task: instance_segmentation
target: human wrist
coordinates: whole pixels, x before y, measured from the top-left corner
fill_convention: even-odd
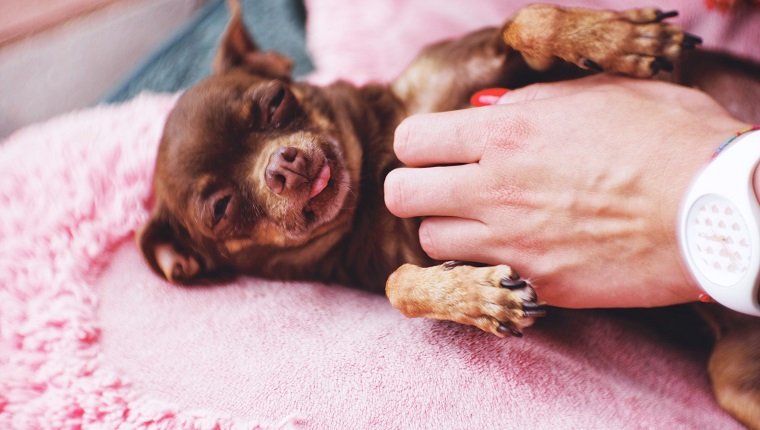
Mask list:
[[[760,201],[760,167],[759,167],[755,169],[753,180],[754,194],[759,203]]]
[[[686,127],[682,124],[678,131],[669,137],[670,144],[660,146],[660,151],[666,151],[657,154],[667,159],[659,187],[663,191],[659,202],[662,206],[661,219],[663,230],[668,238],[668,246],[673,263],[670,267],[675,268],[674,276],[668,286],[672,303],[686,303],[709,298],[697,280],[692,274],[680,244],[679,230],[681,221],[680,217],[684,199],[695,179],[710,161],[713,153],[720,144],[737,131],[747,127],[744,123],[729,117],[722,117],[718,121],[703,123],[696,127]],[[760,181],[760,171],[757,177]]]
[[[716,148],[710,161],[692,180],[683,200],[679,218],[679,245],[684,262],[691,276],[705,293],[721,304],[739,312],[760,316],[760,304],[758,300],[758,276],[760,272],[760,258],[754,250],[760,242],[760,208],[758,197],[760,182],[757,166],[760,159],[760,135],[755,127],[744,127]]]

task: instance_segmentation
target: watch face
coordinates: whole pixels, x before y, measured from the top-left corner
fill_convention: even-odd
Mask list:
[[[715,195],[704,195],[693,204],[688,213],[685,235],[688,251],[696,268],[710,281],[720,286],[732,286],[739,282],[749,269],[752,250],[747,225],[739,210],[728,199]]]

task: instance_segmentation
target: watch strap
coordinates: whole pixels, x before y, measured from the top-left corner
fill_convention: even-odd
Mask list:
[[[681,215],[679,232],[681,239],[682,252],[686,259],[691,272],[705,292],[718,303],[736,311],[752,315],[760,316],[760,287],[758,283],[760,276],[760,209],[754,188],[754,173],[760,159],[760,132],[756,131],[760,127],[756,126],[740,131],[718,147],[711,161],[697,176],[687,193]],[[748,270],[741,281],[731,286],[718,285],[702,274],[694,262],[685,240],[687,217],[690,209],[701,197],[712,194],[727,199],[738,209],[746,222],[750,243],[752,247]]]

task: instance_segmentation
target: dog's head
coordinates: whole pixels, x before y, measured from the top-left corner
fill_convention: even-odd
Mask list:
[[[245,29],[238,4],[231,2],[233,15],[215,59],[213,75],[182,94],[168,118],[158,152],[154,180],[155,207],[148,223],[138,232],[137,241],[144,256],[154,270],[174,282],[190,282],[225,265],[250,267],[272,265],[278,250],[301,248],[345,224],[353,203],[351,189],[357,180],[358,167],[346,160],[344,143],[334,121],[323,114],[322,102],[316,100],[314,88],[291,82],[291,60],[276,53],[260,51]]]

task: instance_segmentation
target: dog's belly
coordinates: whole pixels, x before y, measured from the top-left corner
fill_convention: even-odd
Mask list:
[[[740,120],[755,124],[760,123],[760,69],[759,65],[724,55],[705,51],[694,51],[685,56],[676,75],[679,83],[699,89],[707,93]]]

